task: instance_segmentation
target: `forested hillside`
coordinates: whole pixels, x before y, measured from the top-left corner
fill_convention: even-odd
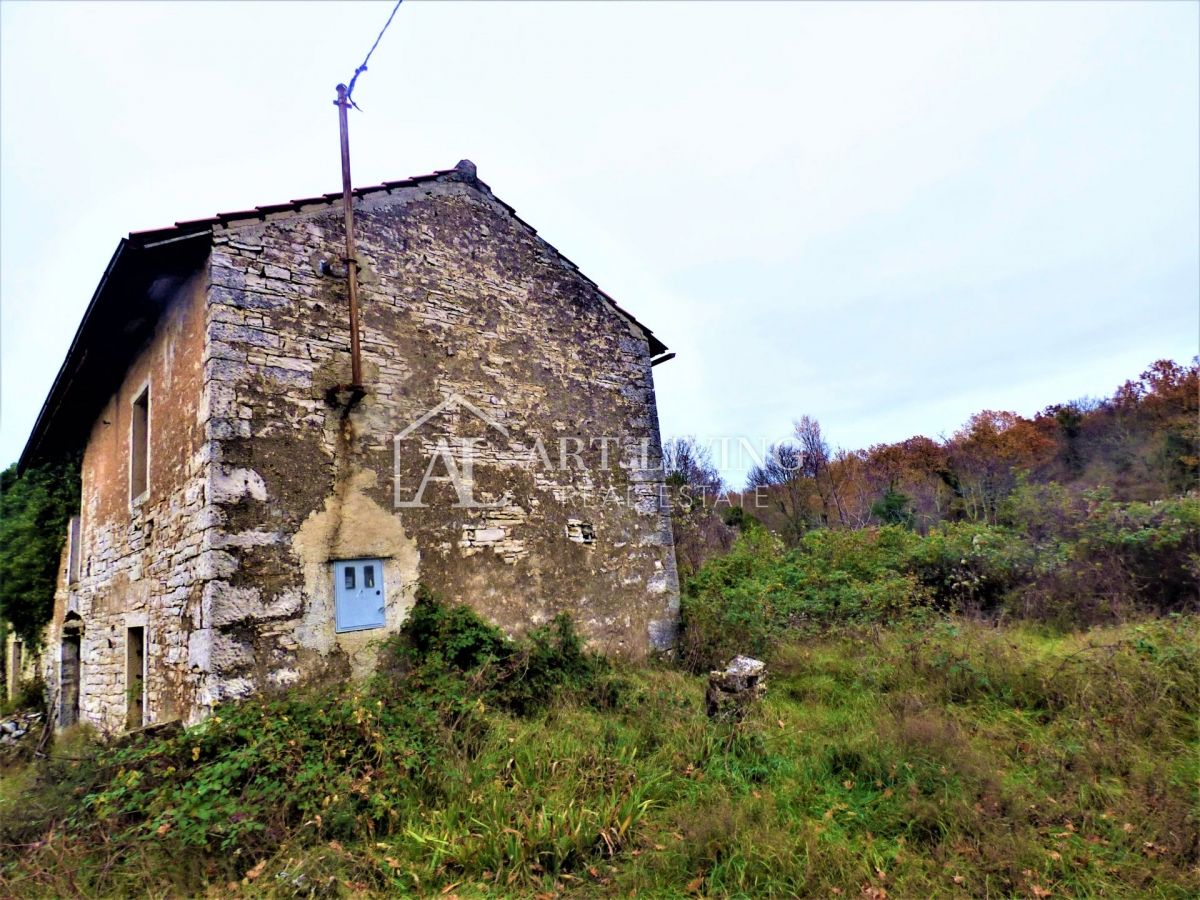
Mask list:
[[[764,462],[751,470],[745,488],[728,493],[705,448],[691,439],[676,439],[666,449],[675,494],[676,534],[683,569],[690,574],[708,557],[728,549],[733,534],[709,520],[709,512],[731,525],[751,516],[792,546],[813,529],[850,530],[882,525],[900,525],[922,533],[941,523],[969,522],[996,525],[1001,519],[1004,503],[1022,478],[1027,485],[1057,485],[1077,499],[1088,489],[1104,489],[1106,499],[1117,502],[1152,501],[1179,496],[1200,487],[1200,357],[1186,366],[1162,359],[1103,399],[1085,398],[1051,406],[1029,419],[1009,411],[982,410],[945,440],[921,436],[858,450],[834,449],[817,420],[804,416],[797,419],[793,439],[772,446]]]
[[[831,452],[817,422],[803,417],[796,426],[795,442],[775,446],[773,457],[750,473],[748,489],[766,485],[771,502],[763,520],[783,532],[797,534],[815,526],[854,528],[872,524],[911,524],[920,530],[945,521],[997,522],[1003,499],[1013,490],[1019,472],[1027,470],[1031,483],[1056,483],[1076,488],[1107,486],[1116,501],[1148,501],[1181,494],[1198,486],[1200,469],[1198,404],[1200,400],[1197,362],[1186,367],[1161,359],[1135,380],[1127,381],[1108,398],[1078,400],[1049,407],[1029,419],[1011,412],[983,410],[945,441],[916,436],[898,443],[877,445],[864,450]]]

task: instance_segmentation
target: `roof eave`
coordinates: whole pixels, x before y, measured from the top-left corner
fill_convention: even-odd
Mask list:
[[[211,231],[207,229],[181,233],[177,230],[132,234],[120,241],[95,290],[18,461],[18,472],[23,473],[45,455],[47,439],[55,430],[54,424],[87,359],[89,346],[96,342],[97,333],[114,324],[107,321],[103,313],[114,281],[121,280],[127,283],[137,283],[147,278],[149,269],[140,273],[137,267],[150,263],[152,269],[169,268],[168,264],[173,263],[178,266],[182,242],[202,238],[211,239]],[[142,252],[150,252],[159,258],[153,260],[135,259]],[[187,248],[184,260],[191,258],[192,250]]]

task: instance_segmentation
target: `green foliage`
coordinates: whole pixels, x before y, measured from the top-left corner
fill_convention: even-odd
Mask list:
[[[13,624],[15,631],[31,648],[39,644],[42,631],[52,615],[55,587],[69,519],[78,512],[80,500],[79,468],[76,459],[29,469],[18,478],[15,464],[0,473],[0,616]]]
[[[686,584],[681,609],[683,621],[682,660],[694,672],[722,664],[738,652],[768,657],[772,647],[794,631],[840,625],[893,622],[935,610],[1029,618],[1068,629],[1124,620],[1138,614],[1194,611],[1198,606],[1195,586],[1200,579],[1200,497],[1190,496],[1148,503],[1117,503],[1104,491],[1075,494],[1056,484],[1037,485],[1022,477],[1002,508],[1001,525],[967,522],[943,524],[922,535],[896,525],[850,531],[813,530],[789,549],[762,528],[742,535],[728,555],[710,561]]]
[[[1200,487],[1200,453],[1197,448],[1196,434],[1197,430],[1194,420],[1175,427],[1169,428],[1162,434],[1160,446],[1150,457],[1151,468],[1158,472],[1170,491],[1181,493]]]
[[[359,689],[316,690],[224,707],[204,724],[175,734],[137,736],[121,746],[58,745],[43,768],[3,774],[24,793],[0,792],[0,886],[20,897],[360,896],[559,897],[720,898],[860,897],[927,898],[1060,896],[1185,899],[1200,891],[1196,769],[1200,762],[1200,621],[1176,617],[1070,635],[936,617],[918,628],[899,626],[793,636],[776,651],[767,699],[738,726],[706,719],[702,679],[655,667],[626,670],[629,688],[617,704],[602,709],[568,694],[524,717],[490,706],[469,685],[488,660],[465,673],[451,667],[418,675],[439,651],[415,656],[409,677],[386,675]]]
[[[546,625],[532,630],[522,642],[513,641],[482,619],[468,605],[444,606],[422,588],[398,641],[391,643],[390,651],[413,668],[417,680],[444,678],[451,671],[464,678],[487,702],[524,716],[551,701],[558,692],[565,690],[600,703],[613,702],[619,691],[619,682],[605,658],[587,652],[570,616],[558,615]]]
[[[405,623],[404,630],[409,656],[417,662],[423,662],[434,656],[461,671],[471,670],[498,659],[507,658],[513,651],[513,644],[502,632],[485,622],[469,606],[461,605],[451,607],[439,603],[422,585],[418,590],[417,600]]]
[[[814,530],[805,534],[797,548],[789,549],[764,529],[754,529],[742,535],[727,555],[710,561],[687,585],[681,602],[682,632],[680,655],[686,667],[697,672],[721,665],[738,652],[763,657],[790,629],[824,627],[834,623],[887,621],[904,616],[913,606],[928,602],[918,582],[905,568],[905,562],[921,539],[906,528],[891,526],[853,531]]]
[[[871,506],[871,514],[885,525],[900,525],[911,528],[913,526],[915,514],[912,508],[913,498],[901,492],[895,490],[894,486],[890,485],[881,499]]]
[[[484,809],[468,799],[498,776],[510,781],[512,791],[524,791],[533,772],[546,774],[532,749],[504,768],[508,745],[496,732],[520,726],[520,717],[534,715],[556,700],[591,706],[617,703],[619,683],[608,662],[586,652],[568,617],[561,616],[521,641],[509,640],[466,607],[446,608],[423,592],[402,635],[383,649],[408,670],[388,666],[365,686],[293,691],[287,695],[225,706],[200,725],[161,737],[140,736],[99,751],[82,769],[60,773],[79,785],[78,800],[7,825],[7,839],[36,840],[52,820],[83,842],[141,854],[158,866],[177,856],[214,854],[226,859],[224,874],[239,876],[262,854],[274,852],[288,836],[317,834],[324,840],[390,840],[396,853],[435,870],[455,858],[509,871],[536,863],[550,872],[596,858],[625,842],[630,827],[647,808],[651,784],[632,777],[635,754],[619,747],[546,776],[551,797],[498,799]],[[454,849],[442,835],[473,832],[490,822],[488,837]],[[574,805],[573,793],[605,778],[617,778],[602,795]],[[548,820],[537,804],[564,803],[567,815]],[[534,812],[538,826],[520,815]],[[509,832],[521,828],[514,843]]]

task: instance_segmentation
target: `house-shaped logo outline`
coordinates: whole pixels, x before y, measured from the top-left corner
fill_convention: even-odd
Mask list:
[[[452,407],[464,407],[485,424],[511,440],[508,429],[457,393],[453,393],[439,404],[422,415],[394,437],[393,483],[394,487],[394,507],[399,508],[420,508],[427,505],[421,502],[427,481],[451,481],[461,501],[455,506],[473,508],[494,508],[505,504],[506,500],[490,503],[480,503],[474,500],[473,459],[468,456],[468,448],[464,448],[462,478],[449,453],[449,448],[444,438],[440,440],[435,456],[441,455],[449,471],[449,477],[432,477],[432,458],[414,501],[402,501],[400,484],[401,442],[433,418]]]
[[[462,406],[490,427],[502,433],[506,438],[510,438],[508,430],[501,424],[489,416],[469,401],[454,392],[448,396],[443,402],[425,413],[402,431],[394,435],[394,440],[398,442],[404,439],[431,419],[453,406]]]

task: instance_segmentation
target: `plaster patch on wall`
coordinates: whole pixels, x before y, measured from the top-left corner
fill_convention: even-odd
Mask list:
[[[296,633],[299,645],[325,655],[339,649],[347,655],[353,676],[363,678],[375,669],[378,640],[400,629],[414,603],[419,574],[420,555],[415,540],[407,535],[399,515],[384,509],[365,492],[377,484],[376,472],[358,469],[343,484],[342,489],[325,498],[323,509],[310,514],[293,538],[292,549],[302,566],[307,607]],[[385,592],[385,624],[384,628],[336,634],[332,562],[340,559],[377,558],[383,559]]]
[[[267,501],[267,492],[265,483],[261,475],[251,469],[235,468],[227,471],[222,467],[213,473],[212,484],[213,502],[219,504],[232,504],[247,496],[260,501]]]

